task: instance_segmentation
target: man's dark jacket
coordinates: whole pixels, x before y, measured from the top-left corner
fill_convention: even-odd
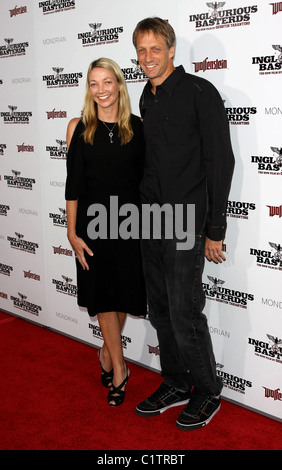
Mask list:
[[[146,152],[144,176],[140,187],[143,203],[174,204],[195,204],[196,212],[196,233],[204,232],[210,239],[218,241],[224,238],[226,227],[226,208],[234,166],[234,158],[230,140],[229,125],[223,101],[215,87],[208,80],[186,73],[183,67],[179,66],[172,73],[156,90],[156,95],[152,94],[150,81],[146,84],[140,99],[140,112],[144,122],[144,129],[146,144]]]

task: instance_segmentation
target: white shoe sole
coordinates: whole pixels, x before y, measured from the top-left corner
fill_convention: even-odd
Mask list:
[[[137,405],[136,409],[136,414],[140,416],[148,416],[146,417],[158,415],[173,407],[184,405],[188,403],[189,401],[189,399],[179,402],[177,402],[161,409],[152,411],[148,411],[140,410]]]
[[[199,423],[191,424],[186,424],[178,422],[178,420],[176,421],[176,425],[179,429],[186,430],[193,430],[201,428],[207,425],[218,411],[220,410],[221,404],[219,404],[219,405],[211,415],[204,421]]]

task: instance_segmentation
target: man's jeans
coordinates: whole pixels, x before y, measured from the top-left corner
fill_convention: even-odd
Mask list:
[[[144,269],[147,290],[149,309],[149,318],[152,324],[156,329],[159,343],[161,368],[164,382],[183,390],[193,387],[201,392],[209,394],[219,394],[222,388],[221,380],[217,376],[212,345],[206,317],[202,312],[205,302],[205,298],[202,286],[202,275],[204,264],[204,250],[205,236],[197,235],[195,241],[194,249],[188,250],[176,250],[176,240],[156,239],[142,240],[142,246]]]

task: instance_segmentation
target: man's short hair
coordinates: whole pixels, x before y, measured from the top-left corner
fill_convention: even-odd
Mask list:
[[[176,40],[175,33],[171,25],[167,21],[157,17],[153,17],[151,18],[147,18],[140,21],[137,25],[133,33],[133,37],[132,38],[135,49],[137,46],[137,41],[136,43],[137,35],[139,32],[143,33],[152,31],[156,36],[161,35],[165,40],[169,49],[175,45]]]

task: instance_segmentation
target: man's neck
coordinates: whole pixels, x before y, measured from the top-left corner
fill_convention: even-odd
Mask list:
[[[160,77],[155,78],[150,80],[151,86],[152,84],[151,90],[154,95],[156,94],[156,90],[157,86],[161,85],[174,71],[175,69],[175,67],[173,66],[168,69],[166,74],[165,74]]]

